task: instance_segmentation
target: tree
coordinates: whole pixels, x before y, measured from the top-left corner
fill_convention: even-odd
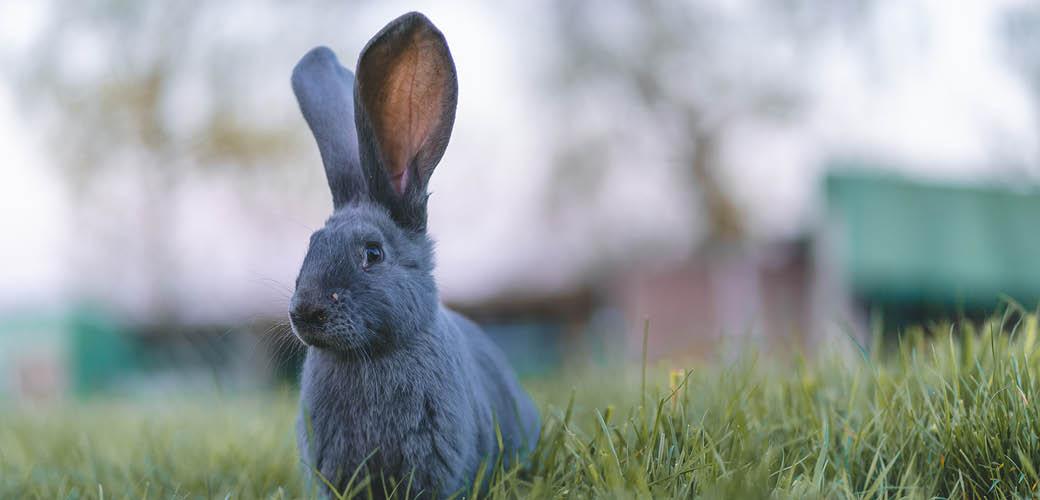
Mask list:
[[[100,246],[100,253],[116,252],[146,264],[119,269],[93,266],[89,258],[73,265],[93,287],[116,287],[129,278],[112,273],[145,273],[149,321],[161,323],[173,319],[170,286],[177,273],[169,239],[173,194],[187,176],[209,171],[242,172],[255,166],[283,166],[309,144],[294,107],[267,106],[262,89],[274,85],[288,94],[288,65],[271,67],[279,49],[289,50],[299,35],[292,20],[314,27],[309,33],[332,31],[331,19],[346,17],[315,9],[303,10],[270,3],[230,3],[103,0],[99,2],[67,2],[53,6],[50,21],[24,59],[20,89],[31,115],[45,122],[54,159],[62,177],[69,181],[80,244]],[[141,193],[138,199],[103,208],[109,184],[114,177],[127,177]],[[117,222],[107,232],[83,213],[92,210],[105,210],[103,217]],[[273,19],[277,21],[262,25],[254,20]]]
[[[1003,40],[1009,60],[1018,71],[1030,92],[1033,102],[1033,113],[1036,120],[1040,120],[1040,8],[1033,4],[1026,4],[1010,8],[1005,14],[1002,29]],[[1036,164],[1035,158],[1031,163]]]
[[[640,0],[605,2],[578,0],[556,4],[554,32],[559,38],[559,61],[563,115],[573,119],[565,127],[559,159],[558,192],[593,191],[606,170],[627,162],[618,156],[639,136],[655,138],[674,167],[676,180],[700,201],[706,229],[703,244],[739,243],[747,237],[745,218],[724,184],[726,161],[720,149],[728,132],[741,123],[760,120],[785,122],[796,116],[803,103],[817,39],[833,27],[848,28],[868,10],[867,2],[753,1],[735,5],[731,2]],[[600,117],[593,126],[581,122],[590,112]]]

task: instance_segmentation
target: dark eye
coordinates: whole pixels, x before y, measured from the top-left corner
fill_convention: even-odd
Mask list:
[[[382,262],[384,258],[383,250],[379,244],[374,242],[370,242],[365,245],[362,253],[363,261],[363,267],[366,269],[375,264]]]

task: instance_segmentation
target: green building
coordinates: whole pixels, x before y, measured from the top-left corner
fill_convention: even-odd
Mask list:
[[[50,399],[72,395],[85,396],[105,389],[134,370],[136,357],[129,336],[99,311],[85,308],[64,312],[46,312],[32,311],[10,312],[0,315],[0,399]]]
[[[843,168],[828,176],[824,185],[833,246],[838,254],[838,266],[856,301],[872,309],[880,309],[889,327],[936,318],[977,317],[993,312],[1004,300],[1011,299],[1031,309],[1040,303],[1040,191],[1037,187],[960,185],[931,183],[898,177],[864,173],[860,170]]]

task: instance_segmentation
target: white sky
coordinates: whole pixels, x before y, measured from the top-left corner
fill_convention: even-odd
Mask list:
[[[725,153],[732,168],[728,180],[759,238],[789,237],[805,230],[812,223],[822,164],[835,153],[855,152],[886,159],[910,174],[964,180],[1011,179],[1025,165],[1037,180],[1037,128],[1029,95],[1004,62],[995,32],[1001,2],[959,2],[956,10],[940,0],[884,3],[875,30],[882,34],[871,66],[865,66],[859,50],[836,38],[826,47],[824,61],[812,81],[817,95],[805,120],[796,127],[745,126],[728,138]],[[376,3],[361,10],[355,22],[365,30],[343,34],[344,39],[319,41],[337,47],[358,47],[387,21],[407,9],[423,10],[446,34],[460,74],[460,103],[452,143],[432,181],[431,229],[438,242],[438,280],[446,299],[471,300],[511,288],[538,290],[562,286],[611,241],[580,242],[561,256],[553,247],[554,233],[537,216],[549,175],[552,139],[540,125],[550,104],[543,84],[547,26],[536,14],[539,5],[521,2],[493,9],[484,3],[460,2]],[[267,278],[291,285],[310,231],[321,224],[329,206],[327,193],[315,192],[314,199],[257,212],[254,205],[235,199],[234,179],[208,179],[186,189],[171,242],[181,259],[180,297],[200,320],[233,313],[248,316],[280,310],[284,297],[259,283]],[[91,239],[67,224],[70,207],[38,130],[25,126],[10,84],[18,69],[5,68],[0,79],[0,310],[59,304],[69,293],[68,247]],[[605,216],[625,228],[644,228],[639,237],[666,237],[674,232],[675,220],[662,216],[657,194],[669,189],[651,176],[643,182],[607,186],[625,204]],[[0,60],[23,49],[46,14],[29,2],[0,2]],[[131,283],[104,291],[114,303],[133,309],[137,291]],[[314,163],[304,177],[320,187],[320,166]],[[926,13],[925,36],[915,23],[914,8]],[[287,83],[278,105],[294,105]],[[346,64],[357,54],[339,53]]]

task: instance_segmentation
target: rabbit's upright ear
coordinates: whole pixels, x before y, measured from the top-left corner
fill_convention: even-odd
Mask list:
[[[394,20],[373,37],[360,56],[357,68],[356,103],[356,119],[359,132],[360,154],[372,197],[385,205],[400,224],[421,231],[426,228],[426,188],[429,178],[442,156],[448,143],[453,125],[457,99],[457,80],[454,64],[443,34],[423,15],[412,11]]]
[[[326,47],[318,47],[308,52],[298,63],[292,73],[291,83],[302,113],[316,140],[324,165],[328,182],[336,209],[353,200],[366,195],[367,188],[360,165],[354,115],[354,78],[351,72],[340,65],[334,53]]]

